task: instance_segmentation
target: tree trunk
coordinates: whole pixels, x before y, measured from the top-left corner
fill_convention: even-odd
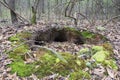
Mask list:
[[[9,6],[12,10],[10,10],[11,18],[12,24],[17,24],[18,22],[17,16],[14,12],[15,10],[15,0],[9,0]],[[14,11],[12,11],[13,9]]]
[[[120,15],[120,0],[115,0],[116,11],[116,15]]]
[[[120,0],[115,0],[115,4],[116,8],[115,10],[116,16],[120,15]],[[120,17],[118,17],[119,22],[120,21]]]
[[[0,15],[2,18],[2,9],[1,11],[2,8],[0,3]]]
[[[39,3],[40,0],[35,0],[34,5],[33,7],[32,5],[32,17],[31,22],[32,24],[36,24],[37,22],[36,21],[36,17],[38,16],[36,16]]]

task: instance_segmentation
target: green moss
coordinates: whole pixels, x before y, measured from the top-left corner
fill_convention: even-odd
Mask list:
[[[109,59],[111,60],[105,60],[103,64],[106,66],[116,70],[118,69],[118,65],[117,67],[115,60]]]
[[[22,39],[28,39],[33,35],[31,33],[26,31],[27,32],[21,32],[14,35],[8,38],[8,40],[12,42],[16,41],[19,42],[17,41],[22,41]]]
[[[61,54],[65,59],[68,63],[65,63],[59,60],[56,56],[46,53],[46,54],[41,57],[40,60],[41,64],[40,62],[41,67],[40,65],[36,70],[35,73],[39,78],[45,77],[44,76],[53,74],[54,73],[58,73],[63,76],[66,76],[70,74],[71,72],[71,70],[76,71],[80,70],[84,68],[85,68],[85,64],[84,61],[78,58],[77,57],[70,54],[66,54],[62,53]]]
[[[24,58],[22,56],[24,55],[15,54],[14,52],[10,52],[9,54],[9,58],[22,60]]]
[[[69,80],[77,80],[90,79],[91,77],[89,73],[81,70],[77,72],[72,72],[70,75]]]
[[[28,46],[26,45],[22,45],[18,47],[13,50],[14,53],[17,54],[23,54],[29,51],[28,48]]]
[[[104,47],[102,46],[93,46],[92,49],[93,52],[103,51],[104,49]]]
[[[101,45],[108,51],[110,51],[108,52],[112,54],[113,53],[113,49],[112,45],[108,42],[104,43]]]
[[[15,35],[8,38],[8,40],[12,42],[15,41],[20,41],[20,39],[18,35]]]
[[[79,54],[89,53],[90,49],[89,51],[89,48],[83,48],[85,49],[81,49],[79,52]]]
[[[84,38],[92,38],[96,35],[93,33],[88,31],[85,31],[81,32],[81,33]]]
[[[30,76],[32,74],[35,67],[35,65],[33,64],[26,64],[22,61],[17,60],[17,61],[12,62],[9,66],[12,68],[11,73],[15,73],[16,72],[18,76],[23,77]]]
[[[112,50],[111,45],[110,47],[106,45],[108,44],[103,44],[105,45],[98,46],[94,46],[90,49],[87,48],[81,49],[79,53],[78,52],[78,56],[82,56],[84,58],[85,56],[86,61],[85,59],[86,63],[86,66],[90,68],[91,68],[95,65],[100,63],[101,64],[106,67],[110,67],[114,69],[117,69],[117,66],[114,60],[112,60],[113,58],[111,54],[111,48]],[[89,61],[89,59],[92,59],[90,58],[95,59],[96,63],[95,64],[91,64]]]
[[[98,62],[100,62],[100,63],[106,60],[107,56],[106,54],[108,53],[105,51],[99,51],[95,53],[92,57],[93,58]]]
[[[33,12],[32,19],[31,17],[31,22],[32,24],[36,24],[36,12]]]
[[[82,33],[78,30],[74,28],[70,27],[65,26],[67,27],[63,28],[68,31],[73,32],[79,35],[80,34]]]
[[[20,38],[23,39],[29,39],[32,35],[32,33],[25,31],[27,32],[23,32],[19,33]]]

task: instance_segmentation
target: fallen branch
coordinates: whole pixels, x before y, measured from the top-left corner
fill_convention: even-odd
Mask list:
[[[60,60],[66,63],[68,62],[62,57],[62,55],[50,48],[44,46],[36,45],[32,45],[32,47],[36,47],[40,48],[45,49],[56,55]]]
[[[45,49],[56,55],[60,60],[66,63],[68,62],[58,53],[50,48],[48,48],[43,46],[37,45],[32,45],[31,49],[32,47],[36,47],[40,48]],[[20,47],[20,46],[32,41],[35,41],[33,40],[29,40],[27,41],[26,41],[22,43],[19,45],[18,45],[15,47],[11,49],[4,53],[7,54],[17,48]],[[29,56],[31,56],[30,54]],[[28,53],[27,52],[27,54],[28,54]]]
[[[120,15],[116,16],[114,16],[114,17],[108,20],[107,19],[107,23],[106,21],[102,26],[105,26],[106,25],[114,19],[118,18],[119,16],[120,18]]]
[[[88,17],[79,12],[80,13],[76,13],[78,14],[85,18],[91,25],[92,23],[88,18]]]
[[[9,50],[6,50],[8,51],[4,53],[7,54],[17,48],[29,42],[33,41],[34,40],[29,40],[27,41],[26,41],[22,43],[21,44],[16,46],[13,48]]]
[[[1,4],[10,10],[14,12],[21,21],[24,22],[23,20],[27,21],[29,23],[29,21],[14,11],[12,8],[9,7],[8,3],[5,0],[3,0],[4,1],[4,3],[2,1],[0,1]],[[22,20],[22,19],[24,19]]]

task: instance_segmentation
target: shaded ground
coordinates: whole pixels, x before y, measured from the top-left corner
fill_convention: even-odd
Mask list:
[[[10,42],[7,40],[8,38],[9,37],[17,32],[19,32],[23,30],[27,30],[32,31],[33,29],[36,30],[39,28],[42,28],[46,25],[35,25],[37,26],[32,27],[34,26],[28,26],[28,27],[26,26],[22,28],[16,29],[11,28],[13,27],[1,27],[0,30],[0,55],[1,53],[0,62],[0,79],[2,80],[6,79],[10,80],[8,79],[20,80],[20,78],[15,75],[17,74],[10,75],[12,74],[9,74],[10,69],[5,67],[8,64],[10,64],[11,60],[7,58],[7,56],[4,52],[4,51],[12,49],[11,48],[11,42]],[[120,47],[119,49],[120,45],[120,22],[114,24],[112,23],[111,23],[106,26],[105,25],[105,30],[97,30],[95,26],[89,27],[91,26],[87,26],[89,24],[84,24],[80,26],[86,26],[86,27],[83,28],[86,29],[87,29],[91,31],[100,33],[100,34],[104,35],[110,40],[114,47],[114,55],[116,59],[119,69],[117,72],[112,71],[111,74],[111,75],[107,76],[102,75],[102,73],[103,70],[104,72],[104,68],[102,66],[100,70],[93,69],[95,70],[90,72],[94,72],[96,75],[97,73],[101,74],[99,77],[98,75],[98,77],[104,80],[108,80],[112,79],[111,76],[112,75],[115,79],[118,80],[120,79],[119,76],[120,78],[120,70],[119,72],[120,68]],[[46,45],[51,48],[57,51],[66,51],[74,53],[78,52],[78,51],[84,47],[88,47],[93,46],[88,44],[81,45],[77,45],[73,43],[62,42],[62,43],[59,42],[55,43],[57,42],[53,42],[51,43],[47,43]],[[37,79],[35,75],[32,75],[32,76],[28,78],[23,78],[29,80],[30,78],[34,78],[34,80],[36,80]],[[53,24],[53,26],[57,26],[55,25]],[[83,27],[79,27],[81,28]],[[102,76],[102,78],[100,77]],[[63,78],[62,80],[64,80]]]

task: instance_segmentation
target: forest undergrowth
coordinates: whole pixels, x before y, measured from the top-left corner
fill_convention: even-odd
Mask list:
[[[119,22],[115,23],[110,23],[105,26],[100,26],[99,22],[94,25],[95,26],[90,26],[86,23],[80,25],[79,28],[81,30],[87,30],[87,32],[83,32],[81,33],[85,38],[86,43],[85,41],[83,44],[76,44],[72,42],[67,41],[63,42],[59,41],[55,42],[56,41],[48,42],[42,42],[38,45],[34,44],[33,37],[32,39],[33,34],[32,33],[37,30],[39,29],[43,30],[48,27],[45,26],[53,27],[62,26],[59,24],[44,24],[38,23],[37,25],[27,26],[22,26],[19,28],[13,28],[12,26],[8,26],[0,27],[0,33],[1,31],[0,38],[0,44],[1,42],[0,49],[0,54],[1,52],[0,61],[0,71],[1,71],[0,75],[0,79],[4,80],[9,79],[19,80],[22,79],[28,80],[31,79],[35,80],[39,79],[48,80],[50,79],[55,80],[81,80],[85,79],[92,80],[90,79],[99,80],[108,80],[112,79],[119,80],[120,74],[119,76],[120,70],[119,72],[120,66],[120,53],[119,55],[120,50],[119,45],[120,47],[120,24]],[[64,27],[68,27],[70,26],[69,30],[71,31],[68,33],[73,35],[74,36],[76,36],[76,34],[72,34],[76,31],[70,27],[74,25],[61,25]],[[102,38],[100,36],[94,37],[97,33],[105,37],[108,41],[104,42]],[[73,38],[68,38],[65,40],[72,39],[77,38],[75,37]],[[58,37],[57,40],[59,39]],[[97,42],[99,43],[94,43]]]

